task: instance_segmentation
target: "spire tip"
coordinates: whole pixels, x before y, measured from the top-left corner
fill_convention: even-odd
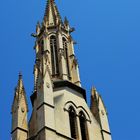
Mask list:
[[[22,72],[20,70],[19,75],[19,79],[22,79]]]

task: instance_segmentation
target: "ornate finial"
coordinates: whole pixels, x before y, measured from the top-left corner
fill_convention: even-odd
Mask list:
[[[95,93],[97,91],[95,87],[93,85],[92,89]]]
[[[64,23],[67,27],[69,24],[69,22],[66,16],[64,19]]]
[[[92,89],[91,94],[93,97],[96,96],[97,91],[95,87],[93,85]]]
[[[19,92],[23,89],[24,89],[23,81],[22,76],[22,74],[23,73],[19,72],[19,77],[17,87],[17,91]]]
[[[40,22],[38,20],[37,25],[37,27],[40,27]]]
[[[38,21],[36,26],[36,30],[37,36],[40,32],[41,26],[39,21]]]
[[[22,72],[20,70],[19,75],[19,79],[22,79]]]

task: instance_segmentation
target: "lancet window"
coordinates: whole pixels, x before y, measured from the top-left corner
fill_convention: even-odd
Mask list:
[[[57,44],[56,38],[53,34],[50,38],[50,42],[51,54],[52,70],[52,76],[55,76],[59,74],[59,70],[58,57]]]
[[[77,139],[77,126],[76,119],[76,115],[75,111],[72,106],[69,108],[69,116],[70,130],[71,136],[73,139]]]
[[[86,118],[83,112],[81,111],[79,114],[80,127],[81,131],[81,136],[82,140],[88,140],[88,136],[87,125]]]
[[[63,48],[65,53],[66,63],[67,71],[68,77],[70,77],[70,73],[69,64],[69,60],[68,51],[67,44],[67,40],[63,37],[62,41],[63,39]]]
[[[44,48],[44,40],[42,39],[40,44],[41,50],[42,55],[43,54]]]

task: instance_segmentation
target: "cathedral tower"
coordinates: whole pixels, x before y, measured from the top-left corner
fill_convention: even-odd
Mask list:
[[[12,136],[13,140],[75,140],[111,140],[111,133],[110,133],[107,115],[102,99],[94,89],[92,89],[91,100],[91,110],[88,106],[86,100],[86,91],[81,87],[81,83],[79,73],[79,68],[77,60],[74,51],[74,42],[72,38],[71,33],[75,30],[69,24],[69,23],[66,17],[63,22],[54,0],[48,0],[43,21],[41,24],[38,21],[36,28],[36,33],[31,35],[36,38],[35,46],[34,47],[36,55],[34,69],[34,88],[33,93],[31,96],[31,100],[33,109],[27,128],[27,119],[23,120],[23,114],[21,118],[22,110],[14,114],[12,110],[13,121]],[[14,99],[13,110],[18,107],[17,111],[23,106],[21,103],[17,103],[16,97]],[[23,98],[24,104],[24,113],[27,113],[28,109],[27,108],[26,98]],[[22,88],[23,97],[25,96],[24,88]],[[21,75],[18,83],[22,83]],[[20,96],[19,95],[19,89],[15,96]],[[25,124],[22,128],[21,122]],[[17,130],[21,131],[19,134]],[[24,84],[17,84],[22,85]]]

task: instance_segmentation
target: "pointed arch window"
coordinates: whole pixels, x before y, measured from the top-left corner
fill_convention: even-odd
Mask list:
[[[66,60],[66,64],[68,77],[70,77],[70,73],[69,64],[69,57],[68,52],[67,41],[64,37],[62,38],[63,42],[63,47],[65,54],[64,53]]]
[[[71,136],[73,139],[77,139],[77,126],[76,119],[76,115],[75,111],[72,106],[69,108],[69,116],[70,130]]]
[[[50,45],[51,51],[51,55],[52,69],[52,75],[54,76],[59,74],[59,70],[58,57],[57,45],[56,38],[53,34],[50,38]]]
[[[81,132],[81,136],[82,140],[88,140],[88,134],[87,125],[86,118],[83,112],[81,111],[79,114],[80,128]]]
[[[39,53],[42,54],[43,54],[44,48],[44,41],[42,37],[37,43],[39,46]]]
[[[40,44],[41,50],[41,54],[43,54],[44,50],[44,40],[42,39]]]

